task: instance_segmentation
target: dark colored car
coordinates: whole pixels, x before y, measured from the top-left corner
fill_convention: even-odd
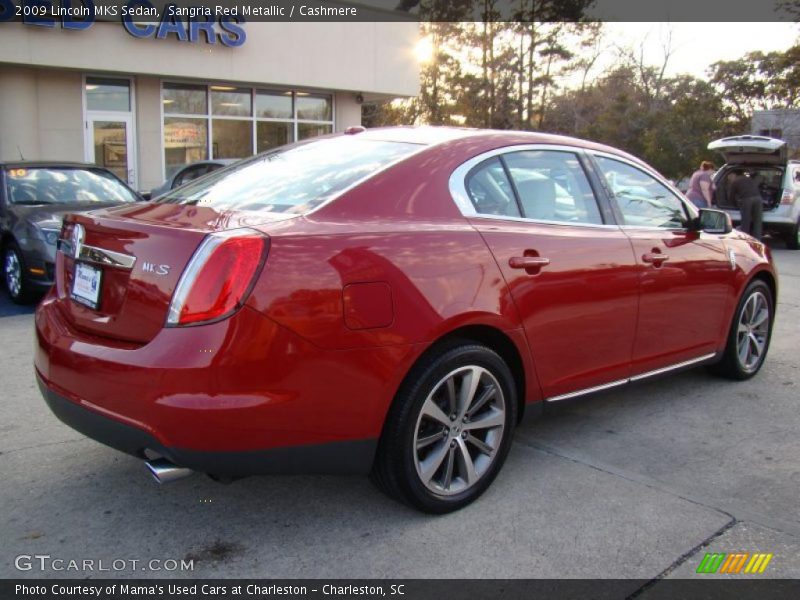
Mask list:
[[[207,174],[234,163],[237,159],[216,159],[210,160],[198,161],[187,165],[179,169],[163,183],[158,187],[153,189],[149,194],[149,199],[154,199],[173,189],[181,186]]]
[[[723,211],[696,209],[647,164],[619,150],[575,139],[541,134],[433,128],[391,128],[313,139],[260,155],[186,185],[152,203],[69,216],[60,237],[55,286],[36,311],[36,374],[46,401],[61,420],[89,436],[145,460],[160,482],[195,470],[223,478],[268,473],[367,473],[387,493],[427,512],[448,512],[471,502],[489,486],[507,455],[516,423],[551,403],[693,366],[708,365],[727,377],[746,380],[761,369],[769,344],[777,285],[769,248],[732,227]]]
[[[0,163],[0,236],[4,284],[12,300],[17,303],[30,302],[53,285],[56,245],[64,214],[134,202],[140,199],[138,195],[107,169],[84,164],[43,162],[20,162],[16,163]]]
[[[736,168],[742,169],[757,182],[763,205],[763,232],[785,239],[788,249],[800,250],[800,161],[787,159],[787,145],[785,141],[769,137],[750,135],[740,135],[721,139],[710,143],[707,148],[718,152],[726,162],[714,175],[716,205],[730,214],[734,223],[739,223],[741,219],[739,208],[728,195],[729,175]]]

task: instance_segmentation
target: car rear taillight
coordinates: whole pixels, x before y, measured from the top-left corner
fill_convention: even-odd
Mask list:
[[[790,189],[784,189],[781,198],[781,204],[791,204],[794,199],[794,192]]]
[[[249,294],[262,267],[268,250],[268,238],[252,229],[240,229],[208,235],[199,246],[183,273],[174,292],[167,316],[167,326],[194,325],[222,319],[229,316],[241,307]]]

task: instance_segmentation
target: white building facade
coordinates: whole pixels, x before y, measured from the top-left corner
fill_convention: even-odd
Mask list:
[[[312,136],[338,131],[361,123],[361,101],[418,94],[419,69],[413,54],[419,27],[413,22],[380,23],[283,23],[253,22],[203,28],[195,32],[161,31],[140,25],[134,36],[122,22],[96,22],[83,29],[73,29],[58,21],[50,25],[15,22],[0,23],[0,160],[38,160],[83,161],[107,166],[137,189],[149,190],[186,163],[213,158],[242,158],[273,147]]]

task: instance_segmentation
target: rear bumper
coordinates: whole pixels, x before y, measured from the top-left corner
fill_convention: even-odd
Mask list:
[[[797,222],[798,217],[793,211],[793,205],[780,205],[773,210],[763,212],[762,217],[762,224],[765,229],[775,231],[790,231]],[[736,224],[741,223],[741,214],[739,210],[731,209],[721,209],[730,215],[732,221]]]
[[[255,451],[229,452],[208,452],[166,447],[148,432],[123,423],[84,407],[62,396],[49,387],[37,372],[37,380],[42,394],[52,412],[64,423],[82,434],[119,451],[144,459],[146,450],[154,452],[179,466],[202,472],[218,475],[242,476],[260,474],[327,473],[334,474],[365,474],[369,472],[378,440],[358,440]]]
[[[102,339],[75,329],[63,313],[53,292],[37,307],[35,365],[45,399],[59,418],[87,436],[140,458],[147,447],[182,467],[219,474],[240,475],[262,473],[366,473],[370,468],[384,419],[403,374],[424,348],[417,345],[332,351],[323,351],[247,306],[227,320],[203,326],[164,329],[144,346]]]

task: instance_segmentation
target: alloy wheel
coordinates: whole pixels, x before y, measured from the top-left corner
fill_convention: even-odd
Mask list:
[[[6,285],[10,295],[16,298],[20,294],[22,286],[22,269],[20,261],[16,253],[13,249],[8,249],[5,254],[4,269],[5,279]]]
[[[755,291],[747,300],[741,310],[739,320],[737,332],[737,354],[740,365],[746,372],[751,372],[757,369],[764,356],[769,335],[770,319],[770,308],[768,300],[761,291]]]
[[[485,368],[473,365],[459,368],[446,375],[432,390],[423,404],[416,423],[413,444],[414,462],[419,479],[427,489],[438,495],[452,496],[471,488],[489,469],[497,457],[503,438],[506,416],[505,398],[501,386],[493,374]]]

